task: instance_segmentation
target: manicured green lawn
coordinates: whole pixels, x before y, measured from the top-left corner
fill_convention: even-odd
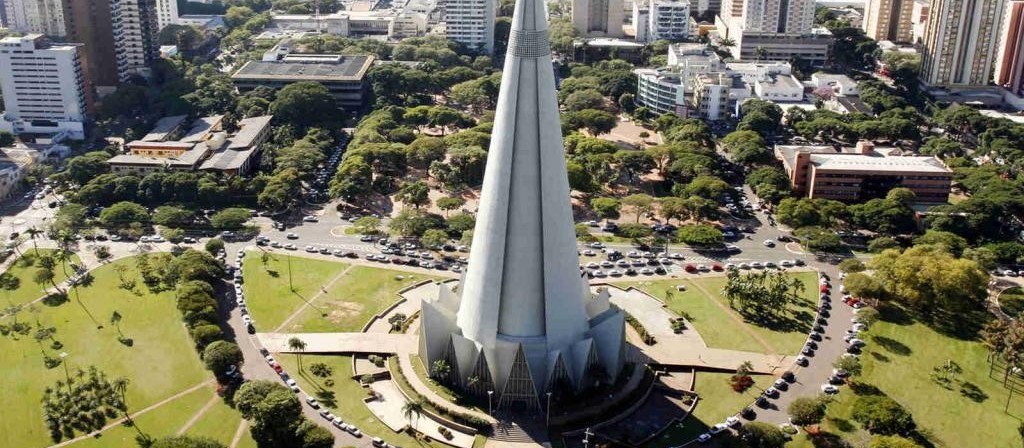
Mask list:
[[[247,251],[243,267],[244,291],[248,309],[262,331],[273,331],[291,315],[308,301],[321,292],[321,288],[349,266],[345,263],[291,256],[279,252],[271,254],[265,266],[261,259],[261,251]],[[289,284],[295,288],[293,292]]]
[[[127,268],[126,276],[137,277],[134,259],[124,259],[101,267],[93,272],[95,280],[91,285],[79,288],[81,303],[71,293],[69,301],[56,307],[39,304],[16,315],[18,321],[57,328],[54,338],[64,345],[59,349],[52,349],[48,343],[39,344],[30,336],[0,336],[0,360],[5,376],[3,392],[5,406],[0,409],[0,447],[40,447],[52,444],[42,418],[40,402],[44,388],[65,377],[64,367],[48,369],[43,364],[43,353],[56,357],[60,352],[68,352],[67,365],[72,371],[94,365],[111,378],[126,377],[131,381],[126,395],[130,411],[141,409],[211,378],[202,365],[175,307],[173,291],[151,294],[138,280],[138,294],[121,289],[115,267],[121,264]],[[118,329],[108,321],[115,310],[121,315],[120,329],[125,337],[133,339],[133,346],[128,347],[118,341]],[[9,316],[0,321],[9,325],[14,318]]]
[[[777,328],[766,328],[750,322],[741,328],[737,328],[737,322],[743,322],[744,318],[728,306],[728,300],[720,293],[727,281],[725,276],[716,276],[623,284],[623,287],[634,286],[662,300],[669,308],[677,313],[686,313],[692,318],[691,322],[709,347],[757,352],[767,352],[779,354],[793,354],[798,352],[804,343],[812,321],[817,295],[817,274],[813,272],[796,272],[791,274],[802,281],[805,286],[802,302],[791,305],[786,314],[791,325]],[[678,284],[686,284],[686,291],[680,292],[675,289]]]
[[[209,437],[222,443],[228,447],[242,419],[240,413],[226,404],[219,398],[216,403],[203,414],[200,420],[188,429],[187,433],[191,435]],[[244,437],[249,437],[249,432],[247,429]]]
[[[692,414],[679,425],[674,426],[659,437],[646,444],[645,448],[661,448],[677,446],[692,440],[712,426],[725,420],[753,402],[765,387],[769,386],[772,380],[772,376],[762,375],[754,375],[755,385],[742,393],[734,392],[727,380],[733,375],[729,373],[698,372],[695,384],[695,390],[699,395],[699,400]]]
[[[369,437],[379,437],[391,444],[407,448],[421,446],[430,447],[447,446],[418,441],[404,433],[395,433],[374,416],[361,400],[367,396],[366,390],[350,378],[352,370],[352,360],[351,356],[335,355],[303,355],[303,365],[307,367],[306,372],[299,372],[295,356],[280,356],[278,360],[288,372],[292,372],[303,391],[314,391],[326,391],[333,394],[336,401],[335,406],[329,406],[334,414],[340,417],[346,422],[354,424]],[[309,374],[308,366],[316,362],[322,362],[334,368],[332,378],[335,383],[333,387],[323,387],[324,379]],[[326,400],[320,399],[321,404],[325,405]]]
[[[363,266],[354,266],[327,290],[327,294],[318,297],[313,303],[315,307],[308,307],[283,330],[290,332],[339,332],[360,331],[370,318],[395,303],[399,298],[397,294],[399,290],[427,279],[439,279],[437,277],[407,272]]]
[[[43,296],[46,288],[53,286],[49,283],[42,285],[35,283],[33,279],[34,275],[39,268],[37,264],[26,266],[23,262],[29,259],[35,261],[37,255],[52,256],[58,251],[51,249],[39,249],[37,253],[36,249],[27,249],[21,258],[15,261],[7,271],[18,279],[18,288],[12,291],[0,291],[0,295],[5,301],[4,306],[11,304],[17,305],[29,303]],[[67,279],[64,267],[59,264],[54,270],[54,282],[58,284]],[[81,264],[80,258],[74,254],[68,263]],[[67,273],[72,273],[71,267],[67,265]]]
[[[936,446],[963,447],[971,446],[1012,447],[1021,444],[1017,428],[1024,415],[1024,397],[1015,394],[1008,414],[1003,411],[1008,395],[1007,390],[1002,387],[1001,377],[990,378],[986,349],[979,341],[966,341],[946,336],[922,324],[901,319],[896,323],[884,320],[875,324],[866,335],[867,346],[863,355],[863,373],[859,381],[875,386],[909,410],[922,431],[933,435]],[[867,440],[867,434],[850,418],[852,403],[856,397],[848,387],[843,387],[836,402],[830,405],[824,428],[845,438],[856,440]],[[935,367],[943,365],[950,361],[962,367],[957,386],[950,391],[933,382],[930,375]],[[961,395],[961,385],[970,383],[982,391],[977,402]],[[810,442],[800,438],[793,447],[812,447]],[[883,317],[894,315],[886,312]]]
[[[139,430],[153,438],[176,434],[180,428],[192,418],[209,400],[214,394],[213,387],[196,390],[134,419]],[[98,437],[77,442],[69,445],[76,448],[117,448],[138,446],[135,439],[138,434],[135,428],[122,425],[104,432]],[[194,433],[190,430],[188,434]]]
[[[1024,290],[1019,287],[1013,287],[1002,292],[999,297],[999,303],[1002,311],[1011,316],[1016,316],[1024,310]]]

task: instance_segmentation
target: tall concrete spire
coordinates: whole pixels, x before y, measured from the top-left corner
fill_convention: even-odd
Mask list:
[[[424,302],[420,355],[431,364],[440,358],[454,365],[452,383],[489,383],[488,389],[498,392],[502,404],[521,402],[534,408],[541,394],[557,386],[579,389],[604,367],[598,378],[614,378],[622,367],[623,339],[623,314],[609,305],[606,295],[591,299],[589,288],[580,271],[552,65],[544,0],[518,0],[515,7],[470,259],[458,292],[444,290],[436,300]]]

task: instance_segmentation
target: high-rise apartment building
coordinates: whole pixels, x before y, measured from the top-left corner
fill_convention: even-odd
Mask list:
[[[83,74],[79,56],[80,44],[54,44],[41,34],[30,34],[23,37],[8,37],[0,40],[0,90],[2,90],[5,109],[0,124],[0,128],[15,133],[38,133],[55,134],[64,133],[72,139],[84,139],[84,122],[86,118],[86,94]]]
[[[832,40],[831,34],[826,30],[813,28],[815,5],[814,0],[723,0],[721,13],[716,21],[719,36],[724,39],[731,39],[734,43],[730,50],[734,58],[745,60],[755,59],[764,60],[790,60],[796,56],[813,65],[822,65],[828,61]]]
[[[4,0],[3,5],[6,26],[21,33],[38,34],[61,37],[65,35],[64,13],[61,0]]]
[[[886,40],[894,42],[908,43],[913,41],[913,16],[915,0],[867,0],[866,2],[862,27],[867,36],[878,41]]]
[[[924,34],[930,11],[930,0],[913,0],[911,22],[912,26],[912,41],[915,43],[920,43],[924,38]]]
[[[949,87],[974,87],[987,85],[991,80],[1001,26],[1007,0],[933,0],[922,46],[921,80],[927,85]]]
[[[149,65],[159,57],[157,6],[157,0],[114,0],[112,4],[113,30],[117,63],[117,72],[118,80],[123,82],[133,75],[148,76],[149,72]]]
[[[444,17],[446,32],[448,39],[458,42],[471,49],[480,51],[486,54],[493,54],[494,44],[494,28],[496,17],[495,0],[444,0]]]
[[[573,0],[571,15],[573,26],[582,36],[596,36],[619,37],[623,36],[624,8],[622,0]]]
[[[65,0],[64,5],[64,15],[68,41],[81,42],[84,46],[81,54],[82,64],[86,75],[87,91],[94,89],[101,94],[111,92],[118,83],[117,69],[118,65],[116,54],[110,0]]]
[[[1000,32],[1000,39],[995,66],[995,73],[994,80],[996,84],[1005,88],[1017,96],[1024,96],[1024,0],[1012,0],[1007,5]]]
[[[158,26],[158,30],[161,30],[167,26],[176,23],[178,19],[178,8],[176,0],[156,0],[156,5]]]
[[[690,1],[686,0],[650,0],[648,11],[648,22],[647,32],[650,41],[663,40],[669,40],[674,41],[689,38]]]

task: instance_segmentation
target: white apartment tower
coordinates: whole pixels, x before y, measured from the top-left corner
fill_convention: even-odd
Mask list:
[[[582,36],[596,36],[619,37],[623,35],[624,9],[623,0],[573,0],[571,15],[573,26]]]
[[[813,26],[815,7],[815,2],[811,0],[723,0],[721,16],[729,26],[731,34],[734,28],[746,32],[776,34],[800,35],[810,33]]]
[[[130,76],[135,75],[148,76],[150,64],[159,57],[157,9],[157,0],[112,0],[112,18],[118,78],[122,82],[127,81]]]
[[[0,124],[0,128],[17,134],[24,133],[57,134],[64,132],[72,139],[84,139],[84,126],[86,107],[85,88],[79,53],[80,44],[51,44],[42,34],[31,34],[23,37],[8,37],[0,40],[0,90],[2,90],[5,109]]]
[[[460,43],[471,49],[487,54],[492,54],[494,49],[494,28],[496,17],[495,0],[444,0],[444,19],[447,38]]]
[[[922,63],[920,77],[924,84],[947,87],[976,87],[988,85],[993,76],[993,66],[996,59],[1006,4],[1006,0],[933,0],[922,46]]]
[[[21,33],[40,34],[62,37],[66,35],[62,0],[3,0],[3,6],[5,13],[7,27]]]
[[[176,23],[179,17],[178,12],[177,0],[157,0],[156,3],[157,11],[158,31],[163,29],[167,26]]]
[[[650,41],[667,40],[675,41],[689,38],[690,1],[686,0],[650,0],[648,11],[648,22],[647,33]]]

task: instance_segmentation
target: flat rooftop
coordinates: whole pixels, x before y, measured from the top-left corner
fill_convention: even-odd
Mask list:
[[[240,120],[238,124],[239,128],[238,132],[231,138],[227,148],[231,149],[241,149],[251,147],[255,139],[264,129],[270,125],[273,115],[265,115],[267,116],[251,117]]]
[[[338,55],[337,59],[330,61],[320,59],[316,62],[260,61],[251,61],[247,63],[232,75],[232,80],[272,80],[295,81],[361,81],[374,60],[373,56],[359,55]],[[304,55],[308,58],[321,55]],[[300,57],[303,55],[294,55]]]
[[[139,140],[146,142],[150,142],[163,141],[167,139],[168,135],[178,129],[186,119],[188,115],[165,116],[157,121],[151,131]]]
[[[810,153],[810,162],[817,170],[864,171],[883,173],[905,173],[910,172],[926,174],[952,174],[952,171],[937,158],[933,156],[911,156],[889,155],[893,148],[877,148],[869,154],[862,154],[855,148],[843,148],[842,152],[837,152],[832,146],[777,146],[776,150],[786,161],[788,166],[793,166],[797,152]]]
[[[195,166],[198,161],[208,153],[209,147],[204,143],[200,143],[195,145],[187,151],[176,157],[156,157],[131,154],[123,154],[115,156],[107,160],[107,164],[118,165],[155,166],[167,166],[190,167]]]

